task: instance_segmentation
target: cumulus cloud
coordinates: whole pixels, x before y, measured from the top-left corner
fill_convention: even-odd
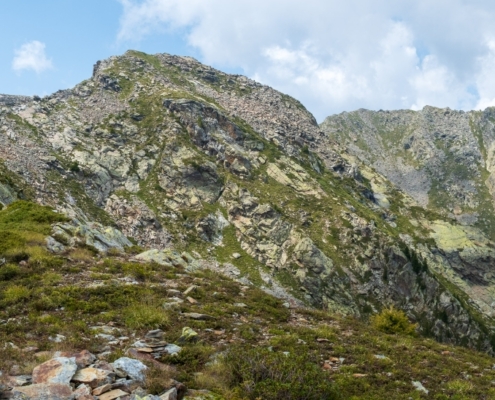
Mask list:
[[[425,105],[466,109],[482,108],[495,103],[495,26],[492,22],[495,16],[495,3],[487,0],[466,1],[462,0],[406,0],[399,2],[392,0],[349,0],[345,2],[334,0],[235,0],[120,0],[123,6],[119,36],[120,41],[138,41],[150,35],[166,31],[183,35],[189,45],[200,51],[202,61],[222,68],[229,67],[242,68],[247,75],[292,95],[302,101],[320,120],[329,114],[363,107],[374,109],[421,108]]]
[[[22,45],[19,49],[15,50],[15,56],[12,63],[12,67],[16,72],[20,72],[23,70],[32,70],[38,73],[40,73],[53,67],[51,59],[47,58],[45,51],[45,44],[38,41],[32,41]]]

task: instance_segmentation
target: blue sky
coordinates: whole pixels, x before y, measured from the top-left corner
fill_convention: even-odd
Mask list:
[[[345,2],[332,0],[139,0],[17,0],[0,2],[0,93],[47,95],[59,89],[70,88],[91,75],[93,65],[97,60],[124,53],[127,49],[136,49],[151,53],[164,52],[191,56],[227,72],[241,73],[296,97],[321,121],[327,115],[359,108],[382,109],[419,109],[426,105],[464,109],[482,109],[495,103],[495,2],[486,0],[349,0]]]
[[[9,94],[46,95],[60,89],[69,88],[91,76],[93,64],[98,60],[122,53],[131,48],[153,53],[164,52],[199,56],[197,51],[185,43],[180,33],[154,35],[140,41],[118,41],[117,36],[119,29],[119,19],[122,14],[123,8],[120,2],[112,0],[17,0],[0,2],[0,93]],[[12,65],[16,50],[20,49],[24,44],[37,41],[45,45],[44,51],[52,66],[38,72],[31,68],[14,70]]]

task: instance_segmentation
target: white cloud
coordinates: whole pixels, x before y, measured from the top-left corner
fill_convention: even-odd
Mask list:
[[[302,101],[320,119],[329,114],[361,107],[375,109],[420,108],[426,105],[467,109],[495,105],[495,40],[495,3],[487,0],[466,1],[462,0],[407,0],[399,2],[392,0],[349,0],[345,2],[334,0],[191,0],[120,0],[124,8],[118,38],[123,41],[143,39],[148,35],[175,30],[185,37],[188,44],[199,50],[202,61],[223,68],[230,66],[243,69],[247,75],[292,95]]]
[[[15,56],[12,63],[12,68],[17,72],[24,70],[32,70],[38,73],[53,68],[51,59],[48,59],[45,53],[45,44],[38,41],[32,41],[22,45],[19,49],[15,50]]]

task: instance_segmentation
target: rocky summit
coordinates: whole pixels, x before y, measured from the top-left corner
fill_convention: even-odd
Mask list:
[[[426,107],[421,111],[359,111],[329,117],[320,125],[298,100],[242,76],[225,74],[188,57],[130,52],[95,63],[92,77],[73,88],[42,97],[0,95],[0,262],[0,341],[0,369],[3,379],[0,398],[159,398],[250,399],[413,398],[492,398],[495,375],[489,361],[495,352],[495,219],[493,198],[495,185],[495,122],[493,109],[471,113]]]

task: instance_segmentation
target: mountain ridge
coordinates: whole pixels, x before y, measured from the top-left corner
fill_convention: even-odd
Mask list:
[[[197,252],[201,258],[237,267],[243,276],[268,290],[278,284],[302,302],[333,311],[366,317],[391,304],[403,309],[419,326],[420,331],[446,342],[461,343],[493,353],[492,288],[495,282],[490,270],[495,258],[492,241],[478,227],[464,226],[449,215],[423,208],[407,191],[398,190],[387,178],[345,149],[343,137],[330,135],[297,100],[242,76],[225,74],[189,58],[161,54],[153,56],[133,51],[96,63],[92,77],[70,90],[59,91],[42,99],[5,96],[1,98],[0,166],[12,176],[0,182],[0,200],[6,204],[24,197],[49,205],[88,227],[93,222],[117,228],[145,249],[175,248],[180,251]]]

